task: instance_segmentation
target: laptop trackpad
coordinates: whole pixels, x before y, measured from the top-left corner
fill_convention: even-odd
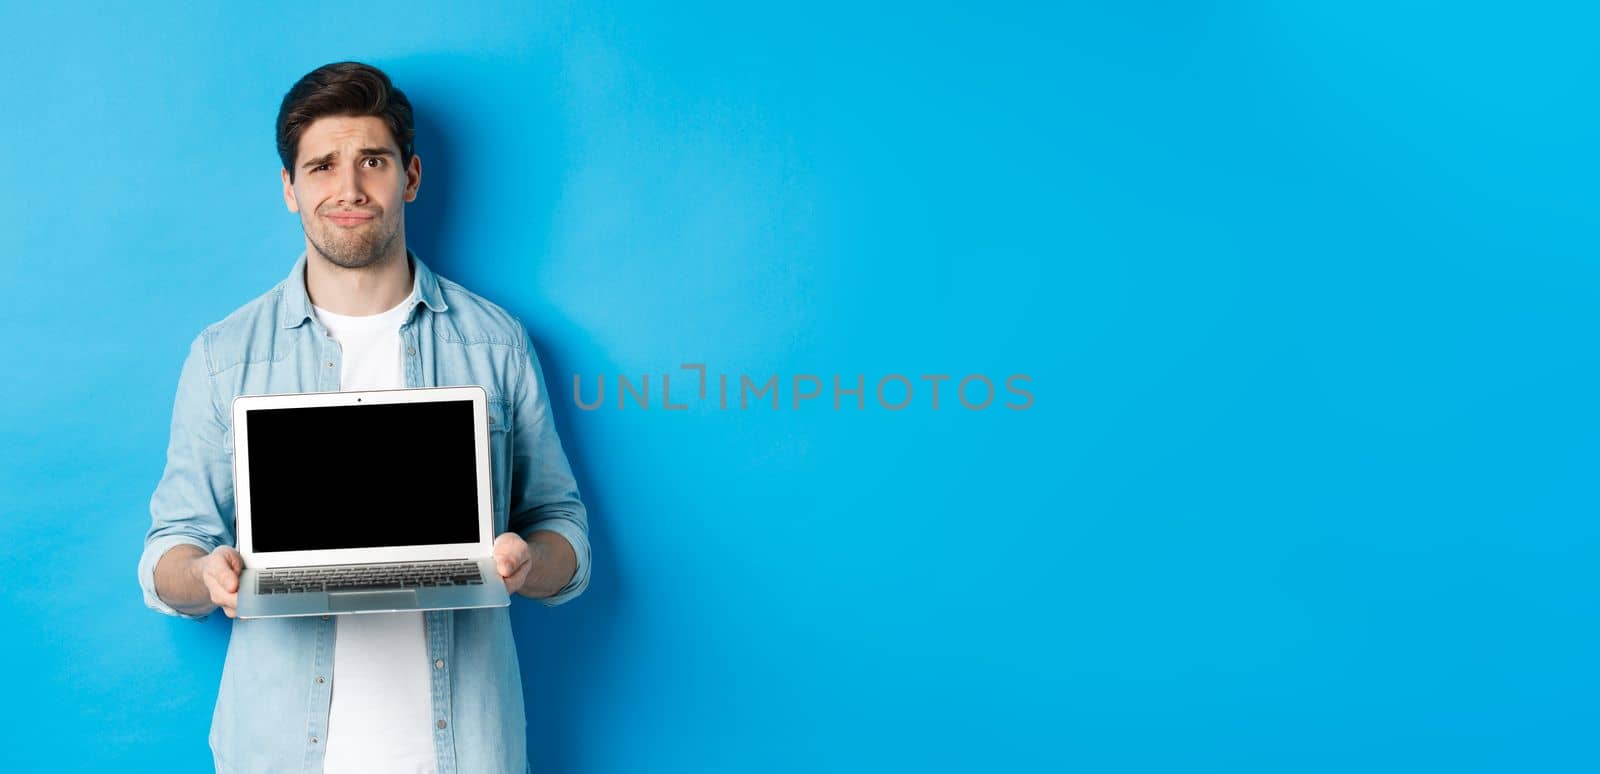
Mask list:
[[[378,610],[413,608],[417,606],[416,592],[412,590],[328,593],[328,606],[330,611],[345,611]]]

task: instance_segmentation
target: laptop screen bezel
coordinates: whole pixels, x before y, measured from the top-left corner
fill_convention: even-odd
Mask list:
[[[464,386],[237,396],[232,405],[236,525],[239,551],[247,568],[266,568],[482,558],[492,553],[493,492],[487,414],[487,391],[480,385]],[[478,542],[461,543],[265,552],[254,550],[250,496],[248,414],[254,410],[455,401],[472,401],[478,494]]]

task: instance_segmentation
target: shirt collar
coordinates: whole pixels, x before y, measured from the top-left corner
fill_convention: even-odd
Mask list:
[[[302,251],[285,282],[281,321],[281,328],[295,328],[314,315],[305,284],[305,273],[308,255]],[[435,313],[447,311],[448,307],[444,302],[436,275],[407,247],[407,257],[414,272],[414,290],[412,304],[422,303]]]

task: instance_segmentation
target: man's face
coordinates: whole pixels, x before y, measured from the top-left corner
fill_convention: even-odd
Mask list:
[[[375,117],[329,116],[317,119],[305,128],[300,139],[294,180],[291,184],[287,169],[282,172],[285,202],[291,212],[299,212],[309,245],[334,264],[347,268],[361,268],[380,262],[398,244],[403,246],[404,202],[414,201],[420,182],[420,160],[414,154],[407,169],[401,169],[398,146],[382,119]]]

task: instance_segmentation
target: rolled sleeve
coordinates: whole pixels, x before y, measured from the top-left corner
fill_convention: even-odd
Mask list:
[[[546,530],[562,535],[573,546],[577,568],[568,584],[552,596],[537,600],[549,608],[578,597],[588,587],[591,559],[587,513],[555,427],[538,356],[525,329],[518,322],[524,348],[513,399],[510,499],[508,519],[509,528],[528,540],[533,531]]]
[[[189,544],[209,553],[218,546],[234,544],[232,525],[233,503],[232,461],[227,446],[227,427],[215,401],[204,331],[192,343],[180,374],[172,415],[166,466],[150,502],[151,524],[138,565],[138,577],[147,606],[161,613],[202,621],[210,614],[193,615],[176,610],[158,597],[155,587],[155,568],[163,554],[179,544]]]

